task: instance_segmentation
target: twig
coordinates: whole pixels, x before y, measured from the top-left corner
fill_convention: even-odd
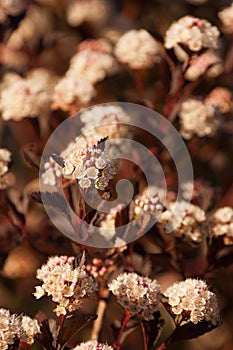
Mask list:
[[[107,304],[105,300],[104,299],[100,299],[98,305],[96,313],[97,313],[98,317],[94,322],[93,325],[91,333],[91,340],[98,340],[99,333],[101,329],[104,315],[106,308]]]

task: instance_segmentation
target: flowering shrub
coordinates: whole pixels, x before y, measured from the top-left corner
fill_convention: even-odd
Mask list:
[[[232,81],[233,59],[233,5],[232,1],[184,0],[177,1],[87,0],[1,0],[0,5],[1,42],[0,50],[0,257],[0,349],[72,350],[146,350],[181,349],[197,350],[219,350],[232,348],[232,298],[233,228],[232,145],[233,123]]]

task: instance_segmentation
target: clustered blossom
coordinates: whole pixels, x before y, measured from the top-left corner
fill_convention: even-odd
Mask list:
[[[191,97],[182,102],[179,115],[180,119],[181,128],[180,133],[185,139],[190,139],[194,135],[201,137],[208,136],[212,136],[216,133],[218,126],[219,122],[217,117],[216,110],[212,105],[207,104],[203,101],[197,98]]]
[[[54,310],[57,316],[64,315],[68,312],[72,312],[78,309],[84,297],[93,297],[97,289],[97,283],[92,277],[87,274],[84,263],[82,261],[79,266],[75,267],[75,257],[59,256],[55,256],[49,258],[46,264],[42,265],[42,267],[37,270],[37,278],[43,282],[42,286],[36,286],[36,290],[34,296],[38,299],[46,294],[51,297],[53,301],[58,305]]]
[[[216,77],[222,73],[224,68],[223,69],[223,64],[222,60],[218,54],[212,50],[208,50],[202,54],[198,56],[194,56],[190,61],[189,66],[185,73],[185,78],[188,80],[193,81],[197,79],[202,75],[203,75],[205,72],[208,77],[212,77],[212,78]]]
[[[72,26],[76,26],[80,25],[84,22],[88,23],[95,26],[103,25],[106,20],[108,16],[109,10],[107,2],[100,0],[70,0],[67,9],[67,22]]]
[[[163,294],[168,298],[167,302],[170,308],[170,312],[176,316],[179,315],[181,320],[185,322],[191,322],[195,324],[204,320],[210,323],[214,326],[220,325],[220,312],[218,303],[216,295],[212,292],[208,290],[208,287],[205,281],[189,278],[184,281],[178,282],[167,288]]]
[[[84,342],[74,348],[73,350],[113,350],[113,347],[108,345],[109,344],[104,344],[100,343],[95,340],[91,341]]]
[[[97,189],[102,191],[105,190],[113,176],[116,172],[115,167],[112,162],[107,156],[104,151],[98,145],[96,146],[83,149],[73,149],[73,152],[70,152],[67,156],[64,161],[64,166],[62,169],[63,177],[68,178],[77,179],[80,187],[84,189],[90,187],[94,185]],[[104,143],[101,142],[100,145]]]
[[[50,157],[48,162],[45,162],[44,166],[44,170],[42,173],[41,178],[43,182],[44,185],[56,186],[57,178],[60,178],[62,175],[62,171],[60,166]]]
[[[118,60],[122,63],[128,65],[130,69],[137,70],[151,68],[156,62],[160,61],[160,50],[159,46],[154,38],[144,29],[138,30],[132,30],[127,32],[120,37],[115,47],[115,54]]]
[[[146,213],[147,213],[153,216],[157,217],[161,214],[164,209],[164,207],[162,203],[160,202],[159,197],[157,194],[152,196],[149,196],[145,194],[134,200],[135,207],[134,209],[134,213],[136,217],[140,217]]]
[[[103,39],[89,39],[82,42],[78,47],[78,51],[71,59],[69,68],[65,76],[70,76],[76,78],[82,79],[86,79],[92,83],[92,84],[96,84],[97,82],[102,81],[105,77],[114,73],[116,69],[116,62],[112,54],[112,48],[111,44],[107,41]]]
[[[4,77],[0,89],[1,91],[0,108],[3,120],[7,120],[11,119],[17,121],[19,121],[26,117],[35,117],[40,116],[49,112],[50,108],[52,92],[57,78],[53,73],[43,68],[31,70],[24,79],[22,77],[14,73],[7,73]]]
[[[197,52],[204,48],[217,48],[218,44],[219,31],[216,26],[212,26],[207,20],[196,18],[188,15],[181,18],[176,22],[171,25],[167,31],[165,37],[165,47],[168,49],[175,48],[180,45],[185,45],[190,51]]]
[[[174,229],[172,233],[174,237],[187,239],[193,243],[199,243],[202,241],[205,230],[202,226],[206,220],[206,216],[204,211],[199,207],[190,203],[187,210],[187,202],[182,201],[177,203],[171,202],[168,204],[168,208],[165,212],[161,214],[158,221],[161,226],[168,223],[172,219],[174,220],[173,225],[175,225]],[[173,215],[173,210],[175,211]]]
[[[8,186],[7,179],[6,181],[5,175],[8,171],[9,169],[9,164],[11,160],[11,153],[9,150],[2,148],[0,150],[0,190],[6,189]]]
[[[222,23],[222,28],[223,32],[227,33],[228,34],[232,34],[233,32],[233,2],[231,5],[225,8],[221,11],[218,13],[218,17],[219,17]]]
[[[205,104],[208,105],[210,105],[216,108],[218,108],[221,113],[227,113],[231,110],[233,106],[232,99],[232,95],[231,91],[225,88],[221,87],[216,87],[206,96],[205,100]]]
[[[210,231],[211,235],[217,237],[221,236],[225,236],[225,243],[231,244],[233,240],[233,208],[229,207],[224,207],[217,209],[213,215],[210,222]]]
[[[128,310],[132,315],[138,315],[147,320],[153,319],[153,313],[158,311],[158,306],[160,299],[160,286],[156,280],[152,280],[147,277],[142,277],[135,273],[122,273],[108,285],[109,289],[116,297],[121,306]]]
[[[53,95],[53,101],[52,106],[51,104],[52,109],[61,109],[64,111],[70,112],[70,114],[73,114],[82,108],[88,106],[91,101],[96,95],[96,91],[92,83],[85,79],[73,78],[72,76],[68,76],[63,78],[59,81],[55,87]]]
[[[8,349],[8,345],[13,345],[15,340],[19,339],[19,340],[29,344],[33,344],[35,335],[40,332],[40,328],[37,320],[33,320],[28,316],[22,315],[10,314],[9,310],[1,308],[0,311],[0,346],[1,350],[5,350]]]

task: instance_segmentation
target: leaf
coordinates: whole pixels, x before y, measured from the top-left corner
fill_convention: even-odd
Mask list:
[[[51,157],[59,166],[64,167],[65,161],[64,163],[64,159],[60,156],[54,153],[51,155]]]
[[[28,143],[30,144],[26,144],[22,149],[22,153],[25,160],[31,167],[38,169],[40,164],[41,154],[38,145],[34,143]]]
[[[81,329],[85,327],[99,317],[95,314],[80,314],[74,317],[72,317],[69,321],[69,326],[63,326],[62,330],[59,333],[58,339],[58,343],[63,347],[65,347],[68,343]]]
[[[49,323],[48,319],[44,319],[41,323],[40,321],[40,333],[38,333],[35,337],[36,342],[45,350],[55,350],[55,349],[52,344],[54,340],[51,332],[49,327]],[[40,316],[38,316],[38,319],[40,319]]]
[[[148,338],[148,347],[154,346],[153,345],[157,342],[161,335],[163,330],[164,322],[165,321],[160,318],[160,314],[161,313],[158,312],[154,313],[154,319],[149,321],[143,321],[142,324],[144,326],[145,332]]]
[[[103,152],[105,148],[105,144],[107,140],[109,137],[108,135],[107,137],[101,138],[98,142],[96,147],[100,148]]]
[[[32,192],[31,194],[31,198],[36,202],[42,204],[43,204],[42,198],[41,197],[41,193],[39,192]]]
[[[217,327],[206,321],[202,321],[194,325],[192,322],[190,322],[182,326],[178,326],[175,330],[171,337],[171,343],[190,339],[196,338],[212,330]]]
[[[138,329],[140,326],[140,321],[135,318],[131,318],[128,323],[121,336],[120,341],[120,345],[122,345],[125,341],[126,339],[129,335],[137,330],[138,333]],[[114,338],[117,339],[120,331],[121,325],[122,324],[118,321],[117,321],[110,325],[112,329],[114,334]]]
[[[59,211],[67,216],[69,220],[71,220],[71,216],[70,214],[69,207],[65,198],[58,192],[51,192],[45,191],[47,192],[40,192],[40,196],[44,204],[45,204]]]

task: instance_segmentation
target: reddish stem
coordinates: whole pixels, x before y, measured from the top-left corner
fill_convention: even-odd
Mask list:
[[[120,350],[120,343],[122,335],[125,329],[126,328],[131,316],[130,312],[126,309],[125,310],[125,317],[124,317],[120,331],[116,341],[113,345],[114,349],[119,350]]]

